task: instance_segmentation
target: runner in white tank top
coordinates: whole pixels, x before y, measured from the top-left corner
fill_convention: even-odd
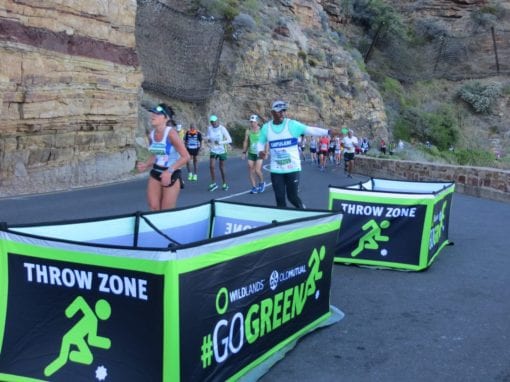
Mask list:
[[[173,120],[174,113],[172,109],[165,104],[161,104],[150,110],[151,114],[151,118],[150,122],[154,129],[149,135],[149,151],[152,155],[144,162],[138,162],[137,167],[138,171],[142,172],[151,169],[150,175],[147,188],[147,198],[150,209],[154,211],[173,208],[175,207],[180,190],[183,184],[180,169],[189,159],[189,155],[182,140],[179,136],[175,129],[167,124],[174,125]]]
[[[271,172],[271,179],[275,196],[277,207],[286,207],[286,197],[297,208],[306,208],[298,195],[299,185],[299,177],[301,169],[301,163],[298,146],[298,137],[303,134],[314,136],[319,136],[328,134],[328,130],[319,128],[307,126],[299,122],[285,117],[285,113],[287,109],[287,104],[282,101],[275,101],[272,106],[271,114],[273,120],[263,125],[259,138],[258,149],[260,157],[264,159],[266,155],[264,148],[267,142],[269,145],[271,160],[270,166]]]

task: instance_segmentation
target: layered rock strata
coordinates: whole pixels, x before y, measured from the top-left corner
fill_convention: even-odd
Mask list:
[[[0,112],[0,196],[59,190],[116,180],[127,175],[134,168],[135,154],[133,145],[137,123],[139,90],[142,78],[135,49],[134,29],[137,1],[108,2],[97,0],[83,2],[56,0],[43,2],[21,1],[5,1],[0,6]]]

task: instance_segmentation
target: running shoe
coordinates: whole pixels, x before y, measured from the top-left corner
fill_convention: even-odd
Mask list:
[[[189,181],[193,180],[193,173],[190,172],[188,175],[188,179]]]
[[[222,189],[225,191],[227,191],[229,188],[228,184],[225,183],[222,185]]]
[[[263,193],[265,190],[265,182],[261,182],[260,184],[259,182],[258,191],[259,193]]]
[[[259,188],[257,187],[253,187],[250,192],[250,194],[255,194],[259,192]]]
[[[208,190],[211,192],[216,190],[217,188],[218,190],[218,185],[215,183],[213,183],[208,186]]]
[[[197,181],[198,179],[198,177],[196,173],[194,174],[193,175],[192,181],[193,179],[193,181]]]

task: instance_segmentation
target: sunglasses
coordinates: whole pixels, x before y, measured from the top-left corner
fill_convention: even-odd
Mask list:
[[[286,111],[287,107],[288,106],[284,103],[281,103],[274,105],[272,109],[274,111],[280,112],[281,111]]]
[[[169,118],[169,116],[167,112],[166,112],[164,108],[158,105],[158,106],[153,109],[155,113],[164,115]]]

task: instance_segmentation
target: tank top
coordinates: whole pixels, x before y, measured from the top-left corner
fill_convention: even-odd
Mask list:
[[[329,144],[329,140],[325,137],[321,137],[319,141],[319,145],[320,151],[328,151]]]
[[[251,154],[258,154],[257,149],[257,144],[259,139],[260,131],[254,132],[251,129],[249,132],[249,148],[248,152]]]
[[[155,130],[152,130],[150,134],[151,143],[148,149],[151,154],[155,155],[155,160],[154,164],[163,167],[168,167],[177,161],[180,157],[179,153],[175,149],[168,139],[168,134],[173,127],[167,126],[164,132],[162,139],[159,141],[155,141]]]
[[[300,155],[298,147],[298,139],[291,134],[288,126],[289,120],[285,118],[284,122],[285,124],[283,129],[280,133],[276,133],[273,129],[273,125],[272,121],[269,123],[267,131],[267,140],[269,143],[271,158],[271,172],[276,173],[287,173],[299,171],[301,170],[301,164]]]
[[[197,131],[193,132],[189,131],[187,133],[186,131],[186,136],[187,148],[192,149],[198,149],[200,146],[200,142],[198,138],[198,136],[199,132]]]

